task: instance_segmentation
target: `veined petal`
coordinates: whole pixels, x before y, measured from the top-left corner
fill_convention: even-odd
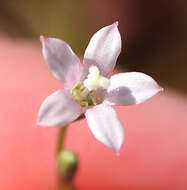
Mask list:
[[[64,126],[68,124],[76,119],[82,114],[82,110],[78,104],[72,99],[68,91],[67,91],[63,89],[58,91],[57,91],[46,98],[42,104],[39,111],[37,123],[38,126],[54,127],[59,126],[59,127]]]
[[[42,51],[45,62],[47,66],[54,76],[55,77],[62,82],[66,82],[66,77],[68,72],[69,73],[71,70],[71,68],[75,67],[80,64],[80,62],[78,58],[74,53],[69,45],[65,42],[59,39],[53,38],[46,38],[42,36],[39,38],[41,39],[42,47]]]
[[[143,73],[137,72],[130,72],[126,73],[122,73],[114,75],[110,78],[110,85],[107,91],[107,96],[105,100],[109,102],[114,105],[129,105],[138,104],[143,102],[150,98],[159,92],[163,90],[156,82],[153,78]]]
[[[105,144],[107,146],[111,148],[118,154],[122,144],[124,140],[124,131],[122,126],[119,120],[115,111],[111,106],[103,104],[101,104],[87,110],[85,114],[88,124],[89,127],[93,134],[96,138],[98,140]]]
[[[82,64],[73,64],[70,68],[66,75],[65,88],[71,90],[78,81],[81,80],[82,76],[83,76],[83,72],[84,72]]]
[[[120,34],[118,30],[118,21],[113,24],[105,27],[96,32],[91,39],[85,52],[84,57],[84,64],[95,65],[100,69],[102,76],[106,76],[113,71],[114,67],[115,67],[116,61],[121,51],[121,38]]]

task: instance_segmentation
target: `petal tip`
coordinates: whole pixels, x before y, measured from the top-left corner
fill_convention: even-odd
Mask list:
[[[164,88],[160,87],[160,92],[164,91]]]
[[[37,121],[34,125],[34,128],[44,128],[51,127],[53,126],[49,126],[41,123],[42,122]]]
[[[60,127],[56,125],[52,125],[48,124],[40,118],[38,118],[34,124],[34,128],[45,128],[56,127]]]
[[[113,23],[113,26],[118,27],[119,23],[118,21],[117,21]]]
[[[158,85],[158,88],[157,93],[162,92],[164,91],[164,87],[163,89],[162,87]]]
[[[41,35],[40,38],[41,43],[43,44],[45,42],[46,38],[45,36]]]
[[[37,122],[36,121],[33,125],[34,128],[38,128],[39,126]]]
[[[116,156],[119,156],[120,154],[121,147],[123,146],[124,140],[124,135],[123,138],[121,142],[119,144],[113,143],[110,147],[114,152]]]
[[[117,149],[113,149],[116,156],[119,156],[120,154],[120,148],[119,150]]]
[[[123,141],[120,145],[116,146],[115,145],[111,147],[113,150],[116,156],[119,156],[120,155],[120,151],[123,144]]]
[[[40,119],[40,115],[35,122],[34,124],[34,128],[38,128],[45,127],[47,126],[43,123],[41,117]]]
[[[36,128],[40,127],[40,123],[38,119],[37,119],[34,124],[34,128]]]
[[[40,41],[43,41],[45,38],[43,35],[40,35]]]

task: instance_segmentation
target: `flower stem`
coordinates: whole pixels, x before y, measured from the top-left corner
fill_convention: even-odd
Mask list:
[[[57,148],[56,152],[57,156],[58,156],[60,152],[64,149],[64,146],[65,136],[67,129],[68,126],[63,126],[65,127],[61,127],[59,130],[59,132],[57,142]]]
[[[59,131],[57,139],[56,156],[57,160],[58,178],[59,179],[58,184],[58,190],[75,190],[73,186],[72,185],[72,180],[75,174],[77,169],[78,161],[77,154],[68,150],[64,148],[65,140],[65,136],[67,131],[67,127],[69,126],[64,126],[59,129]]]

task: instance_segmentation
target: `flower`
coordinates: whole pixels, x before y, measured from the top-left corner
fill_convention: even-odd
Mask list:
[[[121,51],[121,37],[118,28],[118,22],[116,22],[111,25],[104,27],[95,33],[91,39],[85,52],[82,65],[79,59],[74,53],[68,44],[60,39],[40,37],[42,45],[42,52],[46,65],[55,77],[64,84],[64,89],[59,90],[47,97],[42,104],[39,111],[37,122],[38,126],[54,127],[59,126],[64,126],[72,122],[84,114],[87,120],[88,125],[95,138],[118,153],[124,140],[124,130],[112,105],[129,105],[138,104],[143,102],[159,92],[163,89],[149,76],[138,72],[131,72],[115,74],[109,77],[115,66],[118,57]]]

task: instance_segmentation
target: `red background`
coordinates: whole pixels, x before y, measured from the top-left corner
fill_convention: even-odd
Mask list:
[[[126,139],[121,151],[120,156],[116,156],[113,152],[102,144],[95,140],[88,128],[85,120],[74,123],[70,126],[67,137],[67,147],[79,153],[80,165],[75,181],[75,186],[79,189],[116,189],[139,190],[183,190],[187,189],[187,117],[187,100],[181,96],[163,86],[166,90],[145,103],[136,106],[120,107],[115,107],[124,126]],[[0,190],[31,190],[35,189],[42,190],[51,190],[56,188],[55,152],[56,138],[58,129],[52,128],[35,128],[34,125],[39,107],[44,98],[61,87],[60,83],[54,79],[44,64],[41,54],[41,48],[38,44],[34,44],[17,41],[13,41],[5,39],[1,39],[0,48],[0,106],[1,110],[0,115]]]

